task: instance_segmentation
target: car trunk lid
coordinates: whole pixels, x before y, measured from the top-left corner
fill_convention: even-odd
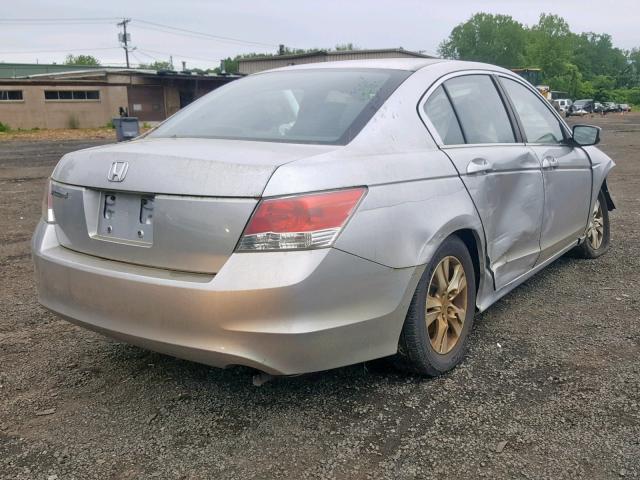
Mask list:
[[[161,138],[142,140],[88,149],[68,154],[62,159],[52,174],[52,179],[68,184],[100,189],[182,195],[228,197],[259,197],[272,174],[278,166],[299,159],[327,152],[337,147],[317,145],[211,139]],[[128,166],[124,180],[114,182],[107,178],[114,162],[126,162]]]
[[[279,165],[329,151],[332,147],[323,146],[199,139],[153,139],[90,149],[69,154],[62,159],[52,175],[53,206],[58,240],[66,248],[108,259],[166,269],[213,274],[217,272],[232,253],[270,177]]]

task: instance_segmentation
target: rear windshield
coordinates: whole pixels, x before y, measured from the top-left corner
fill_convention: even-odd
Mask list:
[[[175,115],[151,133],[149,137],[165,137],[214,138],[300,143],[346,144],[359,132],[388,97],[411,72],[396,70],[358,69],[311,69],[275,72],[253,75],[230,83],[215,90]]]

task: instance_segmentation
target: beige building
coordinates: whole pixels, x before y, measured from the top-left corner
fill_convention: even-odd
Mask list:
[[[404,58],[408,57],[417,58],[437,58],[431,55],[405,50],[401,48],[395,49],[357,50],[331,51],[320,50],[304,54],[280,55],[250,58],[239,60],[239,74],[250,74],[271,69],[300,64],[324,62],[348,60],[392,58]]]
[[[49,128],[88,128],[105,126],[113,117],[119,116],[121,108],[128,111],[129,115],[137,117],[140,122],[156,123],[163,120],[194,100],[214,89],[239,77],[235,76],[195,75],[187,73],[165,72],[131,69],[96,68],[90,70],[39,74],[18,78],[0,78],[0,121],[14,129]]]

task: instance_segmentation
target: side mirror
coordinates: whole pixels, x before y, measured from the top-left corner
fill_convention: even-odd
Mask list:
[[[582,146],[589,146],[598,144],[600,141],[600,134],[601,128],[596,126],[586,125],[575,125],[572,130],[573,132],[573,140],[577,145]]]

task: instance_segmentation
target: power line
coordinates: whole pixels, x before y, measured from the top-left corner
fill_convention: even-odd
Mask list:
[[[138,63],[138,67],[142,66],[144,64],[135,52],[131,52],[131,55],[136,59]],[[142,52],[137,52],[140,53]]]
[[[91,18],[4,18],[0,19],[0,23],[7,24],[15,23],[16,24],[29,24],[38,25],[44,23],[46,24],[51,23],[81,23],[112,22],[119,19],[116,17],[95,17]]]
[[[74,18],[8,18],[0,19],[0,24],[7,26],[14,26],[31,25],[35,26],[52,25],[76,25],[106,23],[110,23],[116,20],[122,20],[116,25],[123,28],[123,32],[119,35],[121,46],[124,50],[127,63],[129,63],[128,56],[135,48],[129,47],[130,35],[127,31],[127,24],[134,21],[138,28],[195,38],[200,40],[207,39],[238,45],[251,45],[267,47],[276,47],[278,45],[211,34],[206,32],[202,32],[139,19],[123,19],[112,17],[76,17]],[[56,50],[36,50],[9,52],[0,52],[6,55],[37,53],[52,53],[118,49],[119,47],[99,47],[91,48]],[[187,55],[175,54],[186,59],[217,63],[218,59],[213,59]],[[166,53],[146,48],[145,51],[168,56]],[[140,53],[151,58],[156,58],[142,52]]]
[[[44,53],[68,53],[84,51],[109,50],[121,49],[119,47],[97,47],[93,48],[84,48],[78,49],[74,48],[70,49],[48,50],[34,50],[16,51],[10,52],[4,51],[0,51],[0,54],[6,55],[19,54]]]
[[[264,44],[254,45],[253,43],[249,43],[240,41],[222,40],[218,38],[214,39],[197,34],[192,34],[179,32],[166,29],[149,26],[144,25],[136,24],[136,28],[148,31],[159,32],[165,34],[169,34],[201,40],[215,40],[219,42],[237,46],[240,45],[265,46]]]
[[[143,52],[141,53],[148,52],[155,53],[160,55],[169,56],[173,55],[178,57],[187,58],[185,59],[204,61],[218,63],[219,60],[207,58],[197,57],[192,56],[188,55],[182,55],[178,53],[174,53],[170,54],[165,52],[158,51],[146,48],[138,48],[138,51]],[[149,55],[152,58],[156,58]]]
[[[279,45],[261,42],[211,34],[206,32],[202,32],[140,19],[133,19],[133,22],[137,23],[140,28],[155,30],[178,35],[190,36],[196,38],[208,38],[223,42],[277,48]],[[122,19],[115,17],[79,17],[71,18],[56,17],[52,18],[8,18],[0,19],[0,24],[7,25],[33,25],[37,26],[66,24],[64,25],[77,25],[103,23],[109,23]]]
[[[157,57],[155,56],[145,52],[146,51],[139,48],[137,49],[137,53],[140,53],[145,56],[155,61],[162,61]]]
[[[249,45],[275,48],[279,45],[218,35],[214,35],[207,32],[203,32],[140,19],[133,19],[131,21],[135,22],[139,28],[195,38],[201,39],[206,38],[232,44]],[[73,17],[69,18],[59,17],[50,17],[46,18],[4,18],[0,19],[0,24],[7,26],[20,26],[31,25],[35,26],[60,25],[82,25],[107,24],[122,19],[115,17]]]
[[[161,29],[170,30],[166,33],[174,33],[179,32],[188,36],[193,36],[204,37],[222,41],[245,44],[270,47],[277,47],[278,45],[252,41],[229,37],[214,35],[205,32],[201,32],[167,25],[133,18],[133,22],[152,26]]]

